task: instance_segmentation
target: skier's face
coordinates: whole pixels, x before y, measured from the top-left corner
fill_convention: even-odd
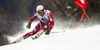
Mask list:
[[[39,15],[43,16],[44,15],[44,11],[43,10],[39,10],[41,11],[38,11]]]
[[[42,16],[44,15],[44,12],[42,12],[40,13],[38,14]]]

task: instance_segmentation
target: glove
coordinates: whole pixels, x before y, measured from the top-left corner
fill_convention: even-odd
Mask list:
[[[45,35],[49,35],[51,30],[49,29],[48,29],[45,34]]]
[[[27,26],[28,30],[29,29],[31,28],[31,24],[29,23]]]

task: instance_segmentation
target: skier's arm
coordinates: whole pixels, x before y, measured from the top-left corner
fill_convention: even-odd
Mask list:
[[[30,18],[28,23],[31,24],[33,20],[34,21],[37,17],[35,14]]]
[[[28,25],[25,27],[30,28],[31,28],[31,25],[32,21],[33,21],[38,17],[34,14],[30,19],[28,22]]]
[[[50,19],[50,24],[51,26],[49,28],[51,31],[55,23],[54,20],[52,13],[51,12],[49,13]]]

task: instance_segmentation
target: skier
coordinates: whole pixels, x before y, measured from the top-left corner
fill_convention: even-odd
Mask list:
[[[54,19],[51,12],[48,10],[44,10],[44,7],[42,5],[38,5],[36,9],[37,12],[31,17],[28,23],[27,28],[31,28],[31,24],[33,20],[34,21],[37,17],[38,19],[39,17],[40,21],[33,30],[33,31],[30,32],[25,34],[25,35],[19,38],[15,41],[12,43],[20,42],[25,39],[33,35],[34,35],[41,30],[43,31],[41,32],[45,32],[45,35],[49,35],[49,34],[52,29],[54,25]]]

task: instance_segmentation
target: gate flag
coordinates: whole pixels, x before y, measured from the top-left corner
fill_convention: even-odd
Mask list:
[[[87,0],[76,0],[75,3],[78,7],[84,10],[86,10],[87,6]]]
[[[86,15],[92,26],[93,26],[93,24],[89,17],[88,16],[85,11],[86,11],[87,5],[87,1],[89,0],[75,0],[75,5],[76,5],[83,10],[83,14],[79,22],[74,29],[79,25],[82,20],[84,16],[84,13]]]

